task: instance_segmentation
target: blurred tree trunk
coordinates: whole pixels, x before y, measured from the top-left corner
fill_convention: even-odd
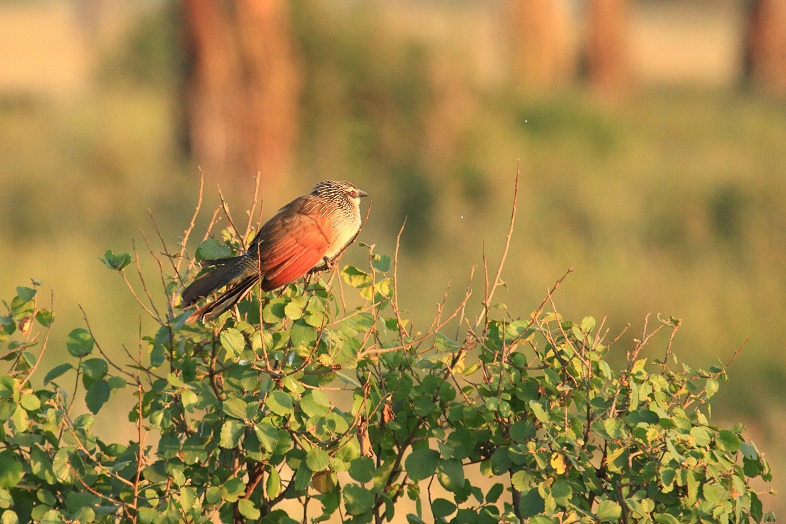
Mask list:
[[[627,44],[628,0],[590,0],[588,6],[587,65],[588,80],[592,89],[604,96],[615,97],[623,94],[629,83],[629,66]]]
[[[548,91],[552,88],[565,85],[571,81],[574,73],[573,55],[570,44],[569,6],[565,0],[512,0],[512,24],[515,59],[515,83],[526,91]]]
[[[748,27],[744,67],[747,77],[755,84],[766,90],[781,94],[786,94],[786,0],[751,0],[748,4]]]
[[[300,72],[290,32],[290,21],[285,0],[180,0],[185,23],[189,56],[191,62],[186,95],[186,115],[190,145],[193,156],[208,176],[227,182],[249,178],[260,172],[265,189],[282,184],[288,176],[297,134],[298,101],[301,83]]]

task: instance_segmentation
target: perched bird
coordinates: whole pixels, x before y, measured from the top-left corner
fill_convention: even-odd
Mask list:
[[[297,198],[279,210],[276,215],[264,224],[252,242],[247,252],[239,256],[201,262],[206,266],[216,266],[213,270],[200,276],[182,292],[182,307],[187,308],[216,290],[226,286],[226,290],[215,300],[199,308],[189,317],[188,322],[213,319],[234,305],[261,279],[261,288],[266,291],[273,290],[295,281],[311,271],[326,268],[356,237],[361,227],[360,198],[367,196],[366,192],[347,181],[326,180],[316,185],[310,194]]]

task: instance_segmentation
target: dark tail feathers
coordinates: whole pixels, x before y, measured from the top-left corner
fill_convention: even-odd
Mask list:
[[[216,317],[231,307],[243,297],[259,278],[256,274],[242,277],[243,268],[237,266],[242,257],[234,257],[230,258],[210,261],[202,265],[217,266],[215,269],[199,277],[184,290],[181,296],[182,300],[181,307],[186,308],[220,288],[225,286],[229,286],[227,290],[214,301],[199,308],[189,317],[188,322],[193,322],[199,319],[209,320]]]
[[[233,257],[227,259],[203,261],[202,266],[217,266],[215,269],[200,276],[185,289],[181,295],[182,301],[181,307],[186,308],[218,289],[231,283],[232,280],[238,276],[237,261],[242,257]]]
[[[251,289],[258,279],[258,275],[253,275],[245,278],[230,288],[215,300],[197,309],[187,320],[189,324],[201,319],[206,320],[212,320],[234,305]]]

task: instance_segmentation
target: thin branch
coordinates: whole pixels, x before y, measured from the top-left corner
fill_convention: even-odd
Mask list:
[[[86,313],[82,305],[78,303],[78,306],[81,312],[87,329],[90,335],[94,342],[96,347],[106,362],[107,362],[119,372],[127,376],[132,380],[136,380],[135,376],[118,365],[114,363],[104,351],[94,334]]]
[[[30,379],[38,367],[47,348],[50,333],[51,329],[51,323],[47,326],[41,348],[35,363],[29,371],[27,375],[21,383],[20,387],[25,385]],[[54,296],[52,291],[50,306],[51,304],[50,309],[53,308],[53,304]],[[32,340],[36,341],[37,336]]]
[[[203,200],[204,178],[204,174],[200,166],[199,170],[200,172],[200,183],[198,199],[190,222],[184,233],[181,242],[181,246],[176,266],[176,275],[180,280],[180,266],[186,255],[187,245],[188,240],[194,228]],[[181,279],[181,286],[183,283]]]
[[[243,252],[247,251],[247,247],[245,242],[245,238],[241,234],[241,233],[235,224],[230,213],[228,205],[219,186],[218,190],[220,198],[221,206],[228,221],[231,227],[234,231],[236,236],[239,237],[240,242]]]
[[[487,292],[485,296],[485,301],[482,310],[475,323],[476,328],[480,325],[480,319],[487,316],[489,307],[494,294],[498,286],[502,283],[501,279],[501,275],[508,253],[511,241],[517,209],[519,180],[521,171],[520,168],[520,161],[517,161],[517,172],[514,187],[514,193],[511,214],[508,230],[506,236],[503,252],[492,284],[489,290],[487,286]],[[485,265],[485,253],[484,255],[484,267]]]
[[[252,229],[253,221],[253,217],[258,204],[259,206],[259,213],[254,230],[258,231],[259,227],[262,222],[262,215],[264,208],[264,192],[262,192],[262,199],[260,203],[259,195],[261,191],[261,173],[257,172],[256,176],[253,177],[255,181],[255,186],[252,204],[248,212],[248,221],[244,238],[248,237]]]
[[[397,235],[394,253],[393,264],[393,300],[390,302],[396,318],[399,330],[400,341],[403,345],[405,338],[409,336],[409,334],[404,326],[403,320],[401,316],[398,300],[399,295],[398,290],[398,262],[399,258],[400,242],[407,220],[406,216]]]

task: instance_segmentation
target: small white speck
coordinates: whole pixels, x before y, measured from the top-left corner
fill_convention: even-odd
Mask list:
[[[459,217],[462,219],[465,217],[462,215]]]

